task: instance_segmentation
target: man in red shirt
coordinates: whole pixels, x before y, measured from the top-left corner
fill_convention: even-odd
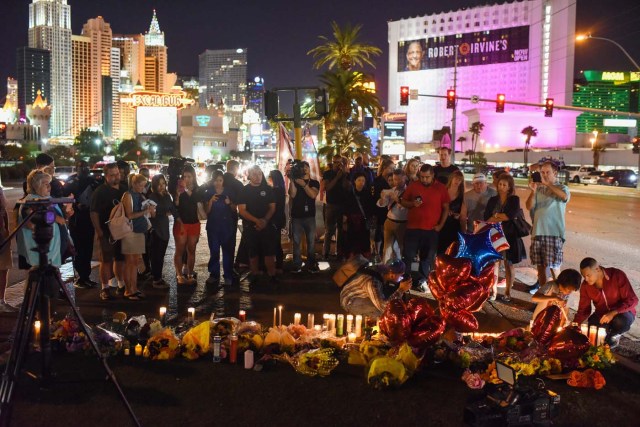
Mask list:
[[[580,264],[580,270],[584,280],[580,288],[580,297],[578,309],[573,322],[581,323],[588,318],[588,324],[597,326],[605,325],[607,333],[605,341],[612,349],[618,345],[621,334],[628,331],[636,316],[636,307],[638,303],[638,299],[625,273],[617,268],[603,268],[594,258],[584,258]],[[596,311],[591,315],[591,305],[592,301]]]
[[[407,224],[403,254],[403,259],[409,272],[416,254],[420,254],[420,266],[419,271],[420,275],[419,286],[423,285],[433,265],[438,245],[438,233],[443,226],[448,214],[450,200],[446,186],[435,180],[433,166],[424,163],[418,173],[419,180],[411,183],[402,195],[401,204],[408,209]]]

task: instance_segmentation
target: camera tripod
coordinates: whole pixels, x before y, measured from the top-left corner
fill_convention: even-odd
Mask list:
[[[49,244],[53,236],[54,217],[45,209],[52,203],[67,203],[66,199],[46,199],[47,203],[34,204],[35,209],[27,216],[2,245],[7,244],[20,229],[31,219],[37,225],[33,235],[38,247],[34,249],[39,255],[39,265],[30,270],[23,302],[18,315],[15,331],[15,338],[0,385],[0,426],[8,426],[11,418],[11,400],[30,342],[30,334],[36,311],[39,311],[39,318],[41,322],[40,338],[41,360],[41,381],[44,386],[50,385],[52,381],[51,370],[52,355],[50,337],[50,300],[61,293],[69,304],[78,323],[101,362],[107,378],[114,384],[122,401],[136,426],[141,426],[136,416],[107,361],[100,351],[92,333],[82,317],[71,295],[62,282],[58,268],[51,265],[48,260]]]

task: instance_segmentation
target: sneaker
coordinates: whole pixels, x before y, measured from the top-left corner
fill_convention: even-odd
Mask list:
[[[619,333],[618,335],[608,336],[608,334],[605,338],[605,343],[609,345],[610,349],[614,349],[618,347],[620,343],[620,340],[621,336]]]
[[[166,289],[170,287],[171,286],[162,279],[158,280],[153,280],[152,285],[153,288],[158,289]]]
[[[79,279],[75,281],[73,286],[78,289],[91,289],[93,286],[89,283],[86,281],[82,279]]]
[[[417,291],[423,293],[425,293],[428,288],[426,279],[422,279],[417,281],[412,285],[412,290]]]
[[[102,301],[112,300],[113,298],[109,288],[105,288],[107,289],[101,289],[99,296]]]
[[[533,295],[534,294],[535,294],[540,287],[539,283],[537,280],[534,284],[528,287],[528,292]]]
[[[19,311],[18,308],[13,307],[4,301],[0,302],[0,313],[13,313]]]
[[[212,286],[218,284],[220,280],[219,275],[211,274],[210,275],[207,279],[206,282],[207,285]]]

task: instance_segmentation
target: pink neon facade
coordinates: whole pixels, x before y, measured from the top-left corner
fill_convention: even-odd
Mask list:
[[[446,109],[446,100],[442,98],[421,97],[405,107],[399,105],[399,88],[406,85],[425,95],[443,95],[454,85],[454,53],[458,48],[457,93],[458,97],[477,97],[494,100],[499,92],[506,95],[507,104],[504,113],[495,113],[495,102],[481,102],[474,104],[467,100],[458,100],[457,110],[456,138],[464,137],[471,140],[468,130],[470,124],[478,120],[485,125],[481,138],[485,143],[477,149],[484,152],[502,151],[523,147],[522,128],[533,125],[540,133],[533,143],[540,148],[557,148],[573,146],[575,142],[575,118],[578,114],[556,110],[552,118],[545,118],[543,109],[510,105],[509,101],[544,103],[545,97],[554,98],[555,105],[571,105],[572,96],[575,28],[575,2],[571,0],[532,0],[484,6],[389,22],[389,112],[407,112],[407,143],[424,143],[432,141],[433,131],[451,125],[451,110]],[[419,40],[423,51],[421,71],[410,71],[409,44]],[[514,50],[500,57],[492,51],[505,48],[512,43]],[[528,50],[526,39],[528,26]]]

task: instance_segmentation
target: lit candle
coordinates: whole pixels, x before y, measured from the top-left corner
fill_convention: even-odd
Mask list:
[[[324,314],[323,315],[323,327],[322,325],[323,330],[328,330],[329,324],[329,319],[330,315],[326,313]]]
[[[189,307],[188,310],[189,315],[191,319],[191,321],[195,321],[195,308],[193,307]]]
[[[301,313],[294,313],[294,325],[299,325],[301,321]]]
[[[335,334],[336,330],[336,316],[335,314],[331,314],[329,317],[329,326],[328,330],[331,334]]]
[[[246,311],[244,310],[240,310],[239,313],[239,320],[242,322],[246,321]]]
[[[282,314],[283,306],[281,305],[278,306],[279,316],[279,320],[278,325],[281,326],[282,324]]]
[[[339,314],[338,316],[337,314],[336,334],[338,336],[343,336],[344,334],[344,316],[343,314]]]
[[[597,339],[597,326],[590,325],[589,328],[589,336],[588,334],[590,344],[594,346],[596,345]]]
[[[273,327],[276,327],[277,325],[276,321],[277,309],[278,308],[274,307],[273,312]]]
[[[355,318],[355,332],[357,337],[360,337],[362,334],[362,315],[356,315]]]
[[[313,313],[309,313],[308,315],[307,324],[307,328],[309,329],[313,329],[315,324],[314,314]]]
[[[245,369],[252,369],[254,365],[254,352],[251,350],[246,350],[244,353],[244,365]]]
[[[356,334],[354,332],[350,332],[348,335],[348,340],[346,340],[350,343],[354,343],[356,340]]]
[[[135,347],[135,355],[138,356],[142,356],[143,348],[141,344],[139,342]]]
[[[318,332],[322,331],[323,327],[322,325],[314,325],[313,329]]]
[[[607,333],[605,328],[598,328],[597,335],[597,341],[596,345],[599,346],[604,344],[605,342],[605,338]]]
[[[354,316],[350,314],[349,313],[346,317],[346,328],[345,328],[347,333],[351,333],[353,329],[353,322]]]
[[[159,316],[161,321],[163,321],[166,314],[167,308],[168,307],[162,306],[159,309]]]
[[[34,337],[35,345],[39,347],[40,339],[41,322],[40,320],[36,320],[34,323]]]
[[[582,324],[580,325],[581,333],[584,335],[588,337],[588,325],[586,324]]]

